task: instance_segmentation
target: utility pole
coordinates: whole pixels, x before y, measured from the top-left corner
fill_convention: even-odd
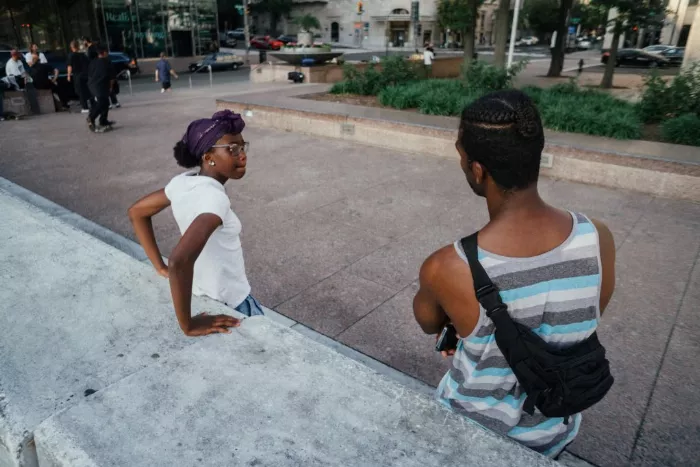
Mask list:
[[[506,69],[510,69],[513,63],[514,48],[517,35],[517,29],[519,17],[520,6],[521,0],[515,0],[515,5],[513,21],[511,28],[510,42]]]
[[[245,42],[246,52],[245,59],[246,65],[250,65],[249,51],[250,53],[250,34],[249,21],[250,23],[249,16],[249,5],[248,0],[242,0],[244,9],[244,28]]]

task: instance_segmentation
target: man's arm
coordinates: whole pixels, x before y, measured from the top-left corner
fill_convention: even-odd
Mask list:
[[[68,65],[67,68],[67,81],[70,82],[71,82],[71,80],[73,68],[71,65]]]
[[[159,71],[156,67],[155,76],[155,81],[158,82],[159,80]]]
[[[439,261],[437,256],[433,253],[424,263],[421,268],[419,276],[419,289],[414,298],[413,304],[414,316],[419,325],[426,334],[438,334],[449,320],[447,315],[440,304],[433,287],[433,283],[437,278],[439,270]]]
[[[602,316],[611,299],[615,288],[616,279],[615,274],[616,249],[613,235],[607,226],[600,221],[593,219],[591,220],[597,229],[599,241],[602,270],[601,288],[600,295],[600,312]]]
[[[179,77],[177,73],[171,68],[169,71],[170,75],[177,79],[179,79]]]
[[[54,84],[56,84],[59,76],[59,70],[56,68],[54,68],[53,72],[53,76],[52,80]]]

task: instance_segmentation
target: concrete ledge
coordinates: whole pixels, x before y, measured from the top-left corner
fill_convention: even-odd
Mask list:
[[[408,123],[280,107],[252,103],[248,97],[242,102],[222,100],[217,101],[218,109],[230,109],[246,114],[246,122],[253,126],[303,133],[309,135],[341,139],[401,151],[439,157],[456,157],[454,146],[457,130]],[[543,166],[542,174],[550,177],[636,191],[669,198],[684,199],[700,202],[700,165],[629,156],[552,141],[546,144],[545,153],[551,156],[551,166]],[[288,98],[283,103],[289,104]]]
[[[0,225],[0,242],[4,260],[0,265],[0,327],[3,331],[0,350],[0,467],[104,466],[255,465],[434,466],[464,462],[474,465],[555,465],[551,461],[440,407],[422,387],[408,388],[329,348],[315,334],[291,329],[289,320],[281,324],[263,317],[246,320],[233,334],[191,340],[181,335],[173,316],[168,283],[154,275],[150,267],[0,189],[0,202],[5,221]],[[213,301],[196,299],[193,309],[232,313],[230,309]]]
[[[229,336],[220,335],[200,340],[181,352],[127,378],[44,422],[35,433],[41,467],[126,466],[189,466],[258,465],[281,466],[434,466],[453,465],[512,466],[517,465],[540,466],[555,465],[552,461],[489,432],[459,416],[446,411],[430,399],[385,379],[371,370],[265,318],[251,318]]]
[[[35,428],[48,417],[81,401],[87,392],[98,391],[172,353],[194,343],[182,334],[174,320],[168,283],[154,276],[150,267],[12,196],[0,188],[0,203],[4,218],[0,226],[0,242],[3,258],[0,268],[0,328],[3,333],[0,346],[0,467],[25,467],[38,465],[32,436]],[[232,310],[217,303],[198,299],[194,308],[218,312]]]

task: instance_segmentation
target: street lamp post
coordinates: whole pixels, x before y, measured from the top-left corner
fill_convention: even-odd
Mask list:
[[[515,42],[517,34],[517,27],[519,18],[519,14],[520,6],[522,0],[515,0],[515,5],[513,21],[511,29],[510,42],[508,57],[507,62],[507,70],[512,66],[513,60]]]

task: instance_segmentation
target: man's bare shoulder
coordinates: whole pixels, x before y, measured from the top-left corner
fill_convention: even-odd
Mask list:
[[[420,276],[422,283],[434,283],[438,281],[442,282],[445,278],[453,278],[456,274],[460,275],[469,274],[469,267],[461,257],[457,254],[454,245],[447,245],[436,251],[427,258],[421,267]]]

